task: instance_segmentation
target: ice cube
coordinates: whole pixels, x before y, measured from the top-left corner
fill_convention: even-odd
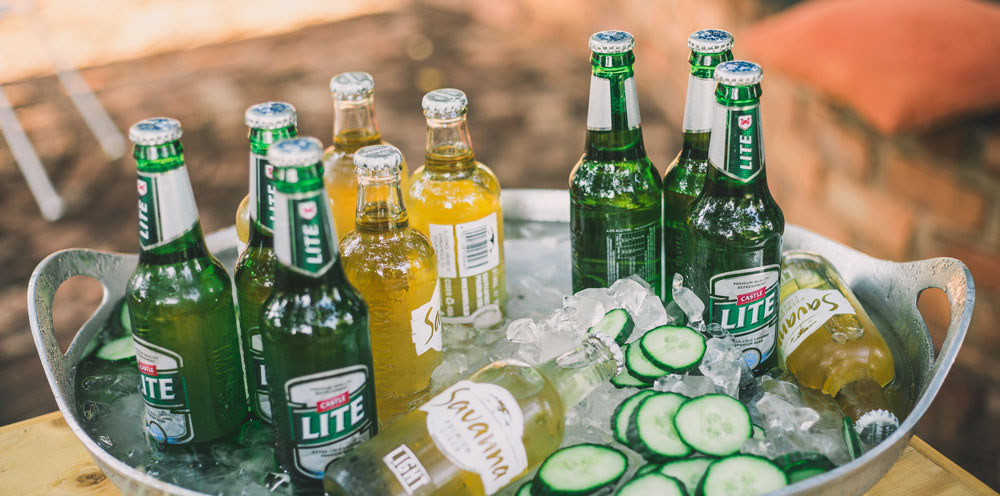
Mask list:
[[[742,355],[732,347],[731,343],[715,337],[707,339],[706,350],[699,368],[700,373],[709,378],[726,394],[733,397],[737,397],[743,375],[741,362],[743,362]]]
[[[526,343],[538,341],[540,332],[537,325],[532,318],[523,318],[512,321],[507,327],[506,334],[508,341],[516,343]]]
[[[551,331],[549,332],[542,332],[540,340],[540,354],[539,358],[541,362],[545,362],[562,354],[571,350],[581,342],[580,337],[577,333],[567,332]]]
[[[443,335],[442,333],[443,344],[445,348],[464,348],[470,346],[476,330],[461,324],[449,323],[445,323],[443,327]]]
[[[472,324],[473,328],[479,330],[492,329],[502,324],[504,319],[503,314],[498,304],[493,304],[478,308],[472,315]]]
[[[440,390],[446,388],[459,380],[469,368],[468,361],[464,353],[447,353],[441,363],[431,374],[432,388],[436,390]]]
[[[803,406],[797,406],[790,403],[779,395],[765,392],[761,399],[757,401],[756,407],[764,423],[763,427],[768,431],[775,429],[786,431],[808,431],[820,418],[819,414],[811,408]]]
[[[655,391],[666,392],[674,392],[692,398],[704,395],[719,392],[712,378],[704,376],[688,375],[670,374],[659,378],[655,382],[653,387]]]
[[[674,274],[672,284],[672,292],[673,300],[684,313],[690,323],[703,320],[705,305],[697,295],[691,290],[683,286],[683,278],[678,274]]]

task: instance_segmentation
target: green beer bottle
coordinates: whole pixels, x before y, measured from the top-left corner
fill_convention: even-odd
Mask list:
[[[762,69],[756,64],[744,61],[731,61],[720,64],[715,71],[717,86],[709,153],[710,166],[702,191],[691,206],[686,222],[687,232],[682,258],[684,280],[706,304],[706,322],[719,324],[732,334],[748,365],[757,373],[770,369],[776,363],[775,352],[780,262],[784,224],[783,213],[769,192],[766,179],[759,102],[761,91]]]
[[[591,287],[607,287],[617,279],[636,274],[649,283],[659,296],[663,293],[661,285],[662,227],[661,223],[662,183],[660,176],[646,155],[643,144],[633,68],[633,37],[624,31],[600,31],[590,38],[592,74],[585,151],[579,162],[574,167],[569,179],[572,258],[572,283],[574,292]]]
[[[322,146],[315,138],[284,139],[269,148],[267,158],[275,170],[276,199],[274,244],[278,262],[274,286],[263,306],[261,320],[264,358],[276,437],[276,457],[280,466],[291,474],[293,480],[310,485],[319,485],[326,465],[377,433],[376,408],[367,306],[360,294],[347,280],[337,249],[331,211],[323,183]]]
[[[129,132],[138,166],[137,180],[140,252],[137,268],[128,281],[125,298],[131,318],[142,393],[145,404],[145,429],[150,438],[160,443],[186,444],[211,440],[234,432],[248,416],[236,315],[230,279],[223,265],[207,251],[180,143],[182,132],[179,122],[168,118],[152,118],[134,124]]]
[[[696,31],[689,36],[688,46],[691,51],[689,59],[690,69],[683,120],[683,145],[678,155],[668,167],[663,180],[663,193],[664,279],[669,282],[682,265],[679,259],[688,209],[703,187],[708,167],[708,151],[712,125],[712,111],[715,104],[715,89],[714,72],[716,65],[733,59],[731,50],[733,39],[730,33],[723,30],[709,29]],[[664,292],[664,301],[672,299],[670,290]]]
[[[281,102],[267,102],[252,106],[245,112],[245,123],[249,127],[250,155],[250,188],[249,192],[250,228],[248,244],[238,260],[234,277],[242,335],[242,342],[249,393],[251,410],[259,419],[271,422],[271,408],[267,388],[262,349],[262,341],[259,324],[261,307],[274,285],[276,260],[273,247],[275,191],[273,169],[266,157],[268,148],[277,141],[297,135],[295,110],[292,105]]]

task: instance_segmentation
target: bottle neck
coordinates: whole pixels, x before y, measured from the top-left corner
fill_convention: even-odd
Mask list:
[[[642,137],[636,85],[632,65],[634,57],[631,51],[623,54],[603,55],[594,53],[591,60],[592,72],[588,112],[585,157],[590,160],[605,162],[636,160],[646,157]]]
[[[575,349],[538,366],[538,370],[545,376],[558,392],[566,412],[572,408],[599,386],[603,384],[617,373],[618,364],[613,349],[597,338],[589,337]]]
[[[431,172],[440,173],[456,173],[460,174],[470,172],[475,168],[475,158],[471,143],[466,116],[464,114],[458,117],[447,119],[427,118],[427,125],[425,159],[426,169]]]
[[[397,174],[392,176],[378,177],[358,176],[358,184],[356,218],[356,228],[359,232],[376,233],[390,232],[404,229],[408,227],[408,218],[402,199],[400,184],[400,178]]]
[[[711,164],[706,179],[705,190],[710,193],[726,195],[739,195],[767,190],[764,159],[764,148],[762,136],[760,114],[760,85],[737,87],[718,84],[716,91],[716,103],[713,109],[713,125],[709,147],[709,159]]]
[[[200,251],[205,251],[203,238],[199,224],[197,208],[183,156],[183,150],[179,140],[167,144],[150,146],[136,145],[133,154],[137,161],[138,225],[140,247],[143,254],[149,252],[152,257],[170,256],[175,252],[179,253],[196,252],[200,249],[193,245],[202,244]]]
[[[381,143],[381,137],[377,127],[374,111],[374,96],[372,94],[357,100],[345,100],[334,98],[333,146],[335,150],[346,153],[353,153],[365,146],[375,145]]]
[[[249,132],[250,152],[250,164],[249,206],[250,216],[256,229],[251,229],[251,238],[261,235],[269,237],[273,235],[275,219],[275,190],[273,169],[266,157],[268,148],[279,140],[297,136],[297,130],[295,125],[277,129],[265,129],[251,128]]]
[[[845,414],[852,419],[863,440],[871,444],[876,444],[893,433],[899,427],[899,421],[893,413],[884,391],[875,380],[866,377],[850,383],[842,387],[835,396],[835,400]]]
[[[330,272],[339,259],[338,250],[327,193],[322,183],[321,164],[317,163],[311,166],[299,168],[297,172],[301,175],[309,174],[311,178],[285,188],[280,182],[276,191],[276,222],[274,234],[274,250],[282,270],[305,278],[320,279]]]
[[[689,58],[690,70],[683,121],[684,138],[681,157],[693,160],[708,160],[709,137],[711,133],[713,112],[716,101],[715,96],[716,85],[714,79],[714,70],[720,63],[731,60],[733,56],[731,50],[720,53],[704,53],[692,51]]]

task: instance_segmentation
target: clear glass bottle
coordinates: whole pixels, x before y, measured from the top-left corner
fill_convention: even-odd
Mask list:
[[[622,352],[610,337],[596,334],[589,337],[576,349],[535,367],[517,360],[505,360],[492,363],[448,388],[377,436],[327,468],[324,483],[325,492],[335,496],[420,496],[438,494],[457,496],[493,494],[536,467],[561,445],[564,430],[565,413],[595,389],[624,368]],[[481,443],[480,436],[489,436],[489,445]]]
[[[375,116],[374,97],[374,81],[372,76],[365,72],[343,72],[331,78],[329,88],[333,101],[333,144],[325,150],[323,160],[325,186],[333,206],[333,220],[338,233],[345,234],[354,226],[357,189],[357,183],[353,158],[356,151],[366,146],[376,145],[384,143],[378,128]],[[404,188],[406,183],[407,169],[405,161],[401,166]]]
[[[441,315],[445,322],[488,324],[477,316],[491,316],[498,324],[502,317],[500,307],[506,296],[503,244],[503,221],[500,198],[500,183],[488,167],[475,159],[470,139],[466,117],[468,101],[465,93],[456,89],[438,89],[425,94],[422,104],[427,122],[427,142],[424,165],[415,171],[411,180],[406,201],[410,213],[411,225],[429,238],[438,257],[438,268],[442,302]]]
[[[358,199],[355,229],[343,236],[340,246],[345,272],[349,280],[361,293],[368,305],[369,310],[376,396],[380,426],[385,427],[423,402],[431,384],[431,374],[442,360],[442,327],[440,319],[440,299],[436,257],[430,242],[424,235],[410,227],[402,198],[400,183],[402,154],[392,145],[376,145],[360,149],[354,156],[358,178]]]

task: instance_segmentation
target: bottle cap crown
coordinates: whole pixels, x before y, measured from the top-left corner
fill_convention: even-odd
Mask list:
[[[354,162],[357,174],[372,177],[384,177],[396,175],[400,174],[402,161],[403,157],[399,149],[391,145],[375,145],[363,147],[354,154]]]
[[[468,101],[466,94],[460,90],[452,88],[445,88],[431,91],[424,95],[422,102],[425,117],[442,119],[458,117],[467,111]]]
[[[140,121],[132,125],[129,131],[129,138],[134,144],[147,146],[164,144],[180,139],[182,135],[182,131],[181,124],[175,119],[162,117],[158,117]]]
[[[878,444],[897,430],[899,426],[899,420],[894,414],[886,410],[880,409],[876,409],[865,413],[855,422],[854,427],[862,440],[867,443],[872,444]]]
[[[693,51],[704,53],[721,53],[731,49],[733,45],[733,36],[728,31],[716,29],[706,29],[693,32],[689,37],[688,42],[688,47]]]
[[[246,110],[245,115],[245,124],[251,128],[262,129],[278,129],[297,124],[297,115],[294,107],[290,104],[282,102],[266,102],[253,105]]]
[[[599,54],[618,54],[627,52],[633,49],[635,42],[634,37],[628,32],[616,30],[605,30],[593,34],[590,38],[589,43],[589,47],[592,52]]]
[[[329,85],[330,91],[335,98],[343,100],[355,100],[364,98],[370,95],[374,89],[374,82],[373,78],[369,73],[363,72],[346,72],[335,75],[331,79]]]
[[[323,153],[323,148],[321,143],[318,139],[310,137],[299,137],[280,140],[269,148],[267,154],[267,158],[271,165],[276,166],[305,166],[314,164],[321,161]]]
[[[727,61],[717,66],[714,73],[714,78],[717,83],[733,86],[747,86],[758,84],[762,81],[763,74],[762,69],[758,64],[747,61],[735,60],[737,61]]]

